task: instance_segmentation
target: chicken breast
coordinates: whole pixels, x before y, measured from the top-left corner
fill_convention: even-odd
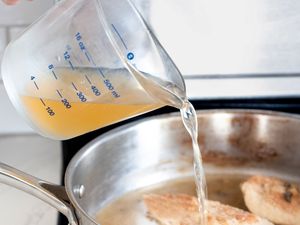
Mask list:
[[[241,189],[243,193],[245,203],[249,210],[255,214],[267,219],[277,224],[288,225],[300,225],[300,200],[299,187],[293,184],[288,183],[276,178],[261,176],[253,176],[241,185]]]
[[[200,225],[200,218],[197,199],[195,197],[184,194],[168,194],[162,195],[150,194],[145,196],[144,197],[144,202],[147,208],[148,212],[148,216],[156,221],[162,225]],[[213,201],[207,201],[207,209],[208,213],[207,218],[208,225],[272,225],[272,223],[253,214],[236,208]]]

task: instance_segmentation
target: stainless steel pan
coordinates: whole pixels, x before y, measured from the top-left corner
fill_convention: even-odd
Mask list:
[[[0,164],[0,181],[32,194],[54,206],[68,217],[70,224],[95,225],[95,214],[108,203],[130,191],[171,179],[192,176],[193,172],[192,159],[191,140],[183,126],[179,114],[170,114],[147,119],[127,125],[111,131],[99,137],[82,149],[72,160],[65,175],[66,187],[57,186],[23,173],[4,164]],[[201,146],[205,163],[206,173],[237,173],[254,174],[258,172],[263,173],[274,174],[299,181],[300,175],[300,116],[264,111],[235,110],[198,111],[199,131],[199,142]]]

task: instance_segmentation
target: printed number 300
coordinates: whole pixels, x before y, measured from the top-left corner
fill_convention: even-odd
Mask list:
[[[81,102],[86,102],[87,100],[83,93],[82,92],[78,92],[77,95],[79,98]]]

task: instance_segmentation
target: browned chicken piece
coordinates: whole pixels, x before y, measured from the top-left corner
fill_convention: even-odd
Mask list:
[[[241,188],[244,196],[244,200],[246,205],[251,212],[264,218],[266,218],[276,224],[287,225],[300,225],[300,200],[299,187],[276,178],[261,176],[253,176],[241,185]]]
[[[196,197],[191,196],[184,194],[168,194],[160,195],[154,194],[144,195],[144,202],[147,208],[148,212],[148,216],[156,221],[162,225],[200,225],[200,216],[198,207],[198,203]],[[273,225],[272,223],[253,214],[215,201],[210,201],[206,201],[207,207],[207,219],[208,225]]]

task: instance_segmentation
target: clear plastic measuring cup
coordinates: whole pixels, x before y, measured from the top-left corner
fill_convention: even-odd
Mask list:
[[[2,65],[2,74],[5,86],[10,98],[17,109],[29,122],[36,131],[45,136],[56,139],[68,139],[127,118],[158,108],[164,105],[172,105],[179,108],[185,96],[185,85],[182,77],[172,61],[148,28],[143,19],[131,2],[126,0],[65,0],[55,6],[26,31],[16,40],[9,44],[4,55]]]

